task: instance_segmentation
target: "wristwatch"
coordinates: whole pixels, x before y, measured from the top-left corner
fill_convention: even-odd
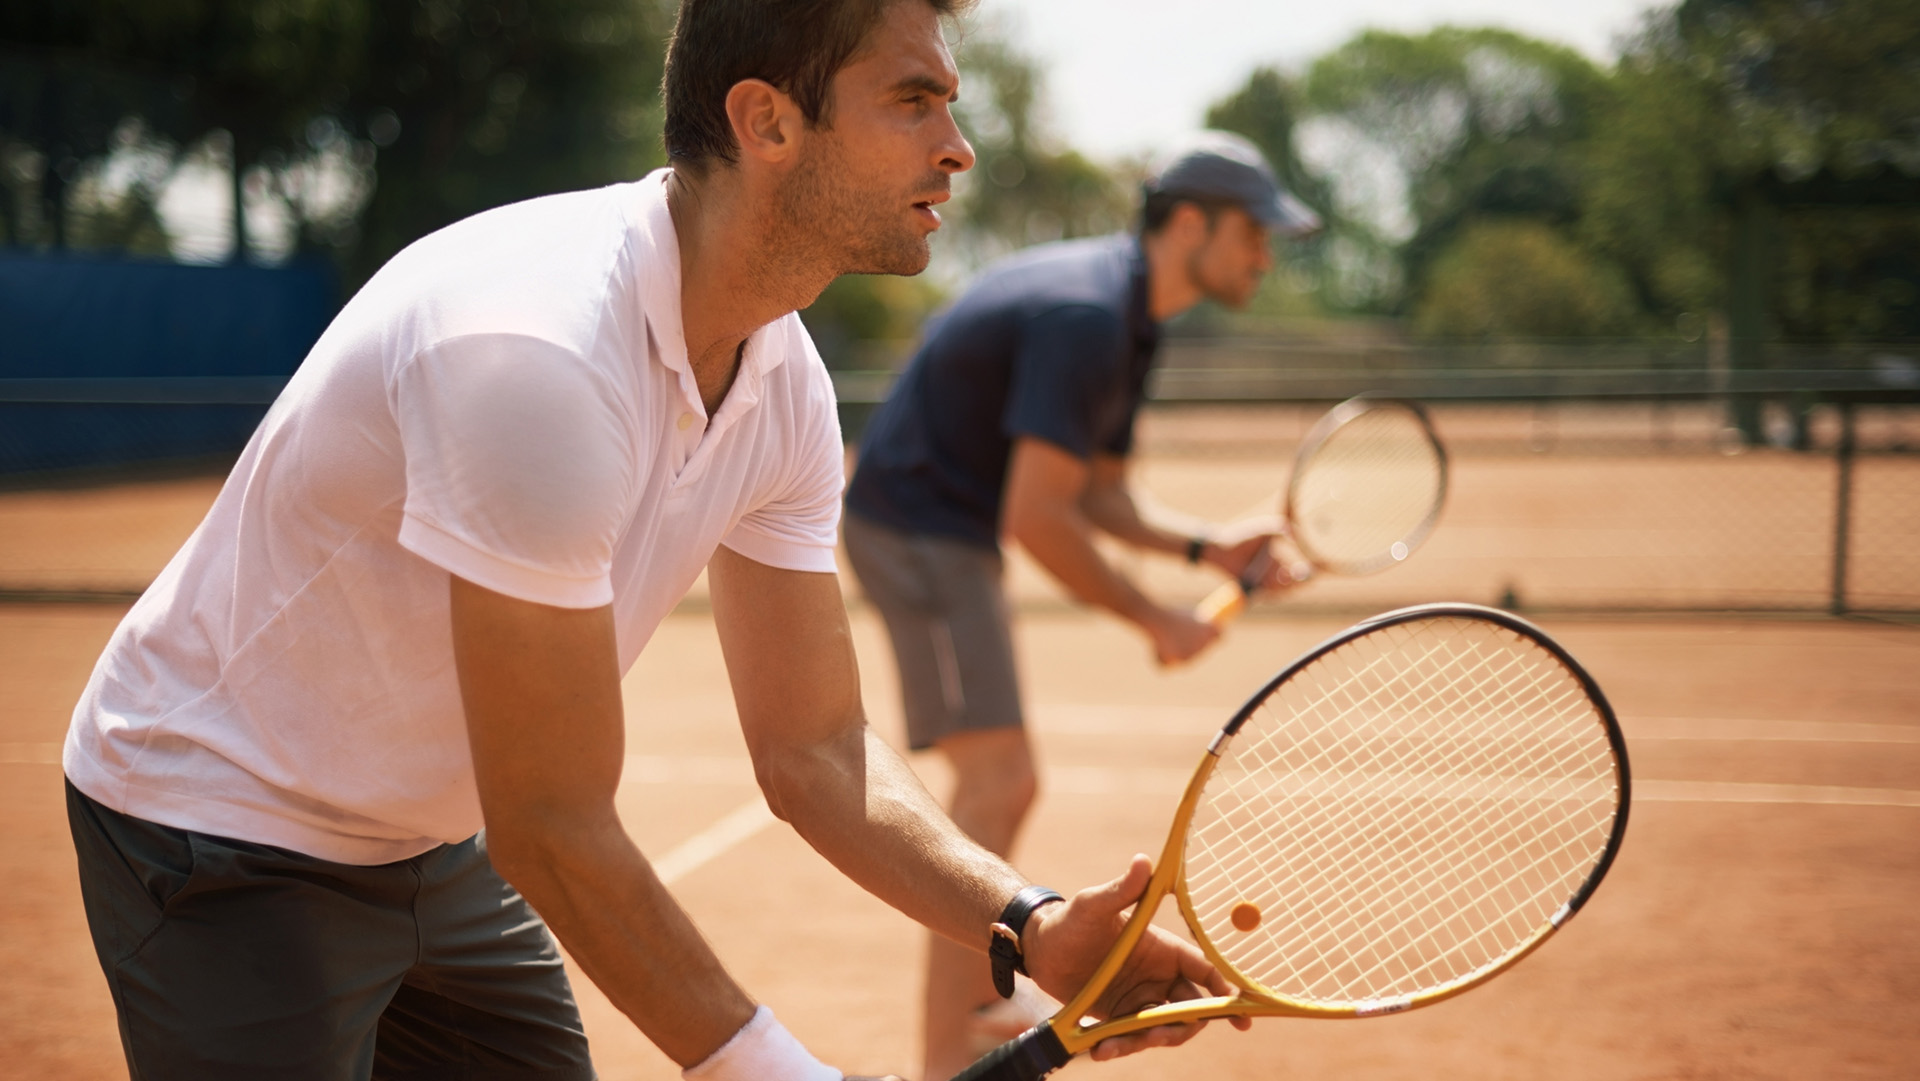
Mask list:
[[[999,920],[990,926],[989,954],[993,984],[1001,998],[1011,998],[1015,987],[1014,973],[1027,974],[1021,943],[1021,935],[1033,912],[1045,904],[1065,900],[1058,892],[1040,886],[1028,886],[1018,891],[1002,912]]]
[[[1201,562],[1207,542],[1203,537],[1195,536],[1188,539],[1185,553],[1187,564],[1196,565]]]

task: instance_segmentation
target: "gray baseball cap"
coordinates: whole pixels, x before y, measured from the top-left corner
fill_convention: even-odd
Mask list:
[[[1323,225],[1316,213],[1282,187],[1262,153],[1248,139],[1226,132],[1209,129],[1186,137],[1156,163],[1143,188],[1148,195],[1159,193],[1239,204],[1258,221],[1282,235],[1302,236],[1317,232]]]

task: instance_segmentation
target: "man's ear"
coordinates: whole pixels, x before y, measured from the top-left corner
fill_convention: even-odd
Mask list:
[[[1175,204],[1170,213],[1166,228],[1183,246],[1198,246],[1205,242],[1210,231],[1210,223],[1206,211],[1195,203],[1182,201]]]
[[[735,139],[744,156],[768,162],[788,161],[797,153],[805,117],[790,97],[769,83],[758,79],[745,79],[731,86],[725,101],[726,111]]]

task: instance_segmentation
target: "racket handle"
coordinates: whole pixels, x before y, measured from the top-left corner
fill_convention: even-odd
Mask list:
[[[1200,602],[1194,612],[1195,617],[1218,628],[1222,628],[1244,611],[1247,603],[1247,591],[1237,582],[1229,582],[1221,585]]]
[[[955,1077],[952,1081],[1039,1081],[1068,1062],[1072,1057],[1049,1024],[1042,1023],[985,1055]]]

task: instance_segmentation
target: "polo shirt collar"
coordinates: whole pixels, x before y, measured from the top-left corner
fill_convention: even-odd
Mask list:
[[[684,335],[680,251],[667,200],[666,181],[672,169],[662,167],[639,182],[640,207],[634,227],[638,241],[636,253],[639,269],[641,314],[651,340],[650,355],[655,362],[675,373],[684,396],[695,408],[702,408],[697,381],[692,371]],[[718,413],[722,417],[758,402],[766,376],[784,362],[786,350],[777,346],[777,320],[755,330],[745,343],[739,371]]]

